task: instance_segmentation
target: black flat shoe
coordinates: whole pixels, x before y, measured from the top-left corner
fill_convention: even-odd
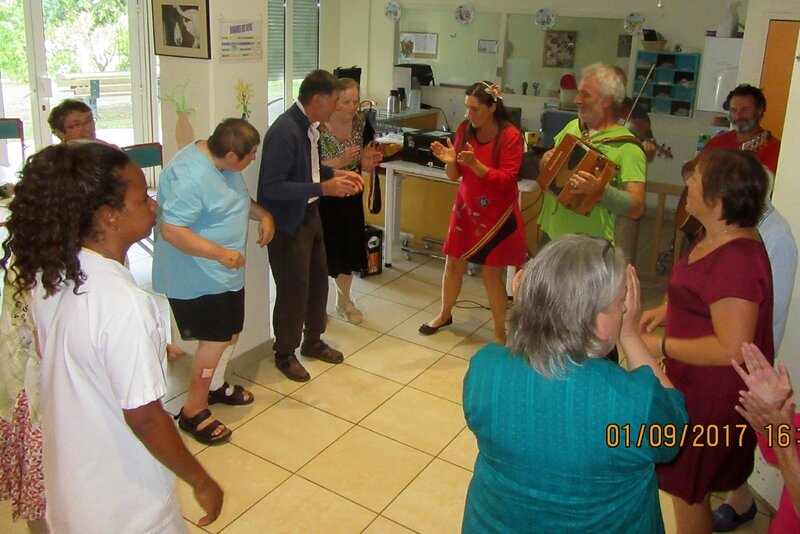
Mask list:
[[[431,326],[427,324],[422,324],[418,330],[420,334],[428,336],[434,334],[441,328],[451,325],[453,321],[452,314],[449,319],[440,325],[436,327]]]
[[[712,512],[713,526],[715,532],[729,532],[734,530],[743,524],[752,520],[756,517],[757,509],[754,499],[752,505],[745,513],[737,514],[733,508],[727,504],[723,504]]]

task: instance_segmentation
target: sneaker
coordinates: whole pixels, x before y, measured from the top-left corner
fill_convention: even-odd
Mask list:
[[[318,340],[314,342],[304,342],[301,346],[300,353],[304,356],[321,360],[322,361],[333,364],[337,364],[342,362],[344,358],[342,352],[334,349],[321,340]]]
[[[336,310],[337,314],[352,324],[357,325],[363,323],[363,315],[361,311],[352,304],[347,308],[341,307],[337,305]]]

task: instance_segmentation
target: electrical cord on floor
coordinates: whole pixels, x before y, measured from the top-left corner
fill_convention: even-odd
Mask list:
[[[479,309],[490,310],[490,307],[481,304],[475,301],[469,300],[460,300],[455,303],[454,307],[461,309]],[[507,309],[513,308],[513,298],[509,297]]]

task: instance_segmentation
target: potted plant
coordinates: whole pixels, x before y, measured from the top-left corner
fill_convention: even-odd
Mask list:
[[[177,85],[168,93],[162,93],[158,95],[159,100],[173,104],[176,110],[177,118],[175,129],[175,138],[178,149],[182,148],[190,143],[194,140],[194,133],[192,125],[190,121],[190,115],[196,110],[187,104],[186,89],[190,81],[188,80],[182,84]]]

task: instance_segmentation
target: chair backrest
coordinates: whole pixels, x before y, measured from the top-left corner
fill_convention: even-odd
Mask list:
[[[162,144],[157,143],[148,143],[132,145],[121,148],[139,167],[144,168],[159,166],[163,165],[162,148]]]
[[[22,161],[25,157],[24,129],[22,119],[14,118],[0,118],[0,140],[12,140],[19,139],[21,150]]]
[[[548,109],[543,111],[540,118],[541,130],[542,135],[538,145],[546,149],[552,147],[554,143],[554,136],[560,132],[569,122],[578,117],[578,113],[574,111],[558,110],[552,110]]]

